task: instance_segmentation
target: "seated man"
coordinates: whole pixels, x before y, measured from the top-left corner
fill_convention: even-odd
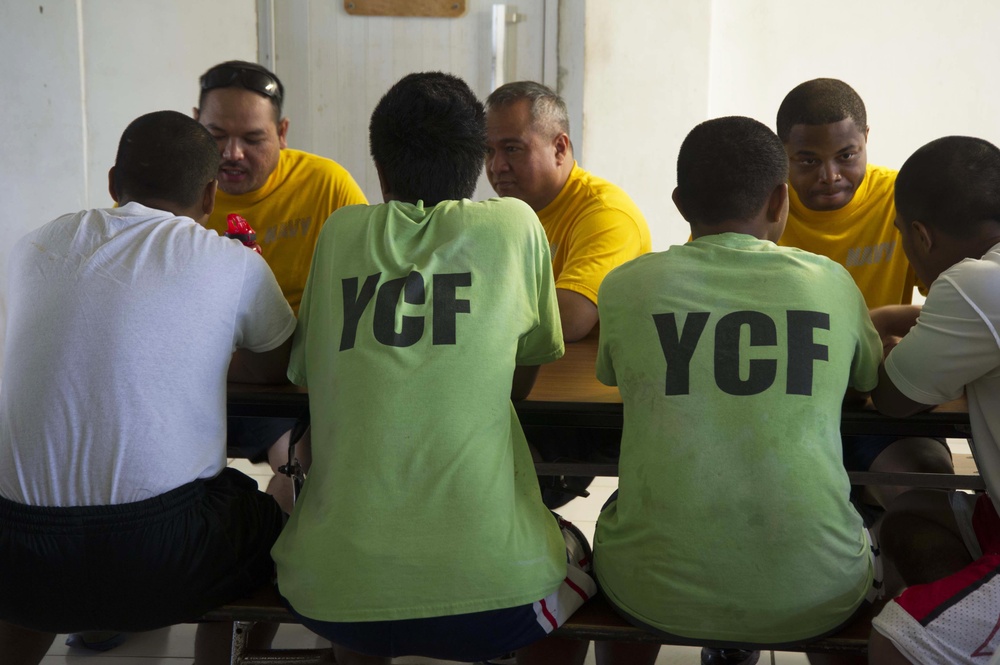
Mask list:
[[[651,250],[651,238],[644,216],[628,195],[618,187],[583,170],[574,161],[566,105],[560,96],[542,84],[524,81],[505,84],[492,92],[486,100],[488,145],[486,176],[498,195],[518,198],[529,204],[541,222],[551,247],[561,322],[565,342],[575,342],[589,334],[598,322],[597,298],[601,281],[613,268]]]
[[[222,159],[218,174],[219,185],[216,206],[206,225],[221,234],[227,231],[227,215],[235,213],[245,217],[256,232],[259,245],[293,311],[297,311],[320,229],[333,211],[343,206],[368,203],[353,177],[340,165],[330,159],[286,147],[290,119],[281,115],[285,89],[277,76],[256,62],[230,61],[213,66],[201,77],[199,103],[193,114],[215,137]],[[274,470],[287,461],[289,433],[296,421],[282,418],[233,418],[229,425],[230,445],[254,461],[268,460]],[[292,488],[287,476],[276,473],[268,487],[287,512],[292,508]],[[308,446],[297,447],[298,456],[308,455]]]
[[[306,627],[333,641],[338,664],[387,663],[392,656],[410,654],[460,661],[478,661],[519,649],[546,636],[596,591],[592,579],[576,565],[586,539],[575,537],[542,505],[529,451],[510,400],[528,393],[538,365],[560,358],[564,350],[545,234],[528,206],[514,199],[469,202],[484,163],[484,109],[464,81],[442,73],[410,74],[392,87],[376,106],[370,122],[370,145],[386,204],[336,211],[321,235],[302,303],[288,377],[310,389],[314,463],[294,512],[274,551],[280,592]],[[582,652],[549,658],[545,643],[523,657],[558,663],[562,656],[582,662]],[[567,542],[578,552],[567,565]]]
[[[845,270],[825,257],[775,245],[785,225],[788,201],[787,158],[777,137],[761,123],[748,118],[730,117],[707,121],[693,129],[680,147],[673,201],[692,229],[690,243],[641,257],[613,271],[601,286],[597,378],[621,389],[626,415],[620,458],[620,490],[602,510],[595,535],[595,572],[604,595],[631,623],[671,639],[729,647],[749,643],[773,645],[824,635],[844,624],[874,594],[875,560],[863,522],[848,500],[849,481],[840,459],[840,409],[848,386],[862,393],[874,387],[881,346],[861,294]],[[600,663],[653,663],[658,647],[599,646]]]
[[[777,114],[777,132],[789,157],[790,207],[787,226],[779,244],[827,256],[845,267],[861,290],[870,309],[911,303],[916,278],[899,243],[899,234],[893,225],[896,213],[893,201],[893,185],[897,172],[867,163],[868,126],[865,106],[859,95],[848,84],[835,79],[815,79],[798,85],[784,98]],[[944,440],[914,437],[852,436],[843,438],[845,467],[850,471],[913,472],[953,473],[951,454]],[[902,487],[871,485],[855,489],[856,503],[873,525],[883,508],[907,488]],[[879,317],[873,313],[877,329],[883,332]]]
[[[935,140],[916,151],[902,166],[896,182],[897,225],[902,235],[902,245],[921,280],[932,287],[922,308],[896,311],[895,331],[907,333],[885,359],[872,400],[881,412],[902,417],[966,395],[972,428],[970,445],[988,492],[977,495],[937,490],[914,490],[902,495],[890,506],[882,526],[882,548],[909,588],[883,610],[874,622],[869,662],[880,665],[915,663],[920,665],[983,663],[1000,650],[1000,519],[996,510],[1000,493],[1000,346],[996,340],[1000,321],[1000,149],[981,139],[953,136]]]
[[[543,226],[551,248],[561,322],[565,342],[576,342],[596,330],[598,319],[598,290],[605,276],[617,266],[651,250],[649,228],[640,210],[622,189],[580,168],[574,160],[566,105],[562,98],[544,85],[529,80],[502,85],[486,99],[488,144],[487,177],[498,195],[518,198],[532,206]],[[546,461],[579,460],[602,462],[617,460],[619,440],[618,432],[534,427],[525,431],[540,457]],[[593,479],[588,477],[542,477],[545,504],[556,509],[584,491]]]
[[[123,133],[109,181],[110,194],[120,207],[66,215],[25,236],[11,252],[8,330],[0,408],[0,606],[0,650],[5,664],[39,663],[56,633],[89,630],[146,630],[193,619],[266,583],[274,573],[269,551],[282,526],[282,512],[271,497],[258,491],[254,481],[226,466],[226,379],[232,358],[231,377],[242,381],[283,382],[295,319],[266,263],[252,251],[201,226],[214,206],[219,155],[213,137],[195,121],[171,110],[138,117]],[[224,643],[214,661],[200,632],[198,663],[229,662]]]

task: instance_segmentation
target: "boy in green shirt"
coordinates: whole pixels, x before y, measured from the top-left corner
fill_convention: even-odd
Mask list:
[[[338,664],[385,663],[397,655],[421,655],[446,660],[479,661],[522,648],[545,637],[596,591],[593,580],[577,565],[587,544],[560,532],[561,523],[542,504],[531,456],[510,399],[528,394],[538,365],[560,358],[564,350],[548,245],[543,229],[527,204],[515,199],[469,201],[485,161],[484,107],[462,80],[438,72],[405,76],[377,104],[370,124],[370,144],[386,204],[343,208],[332,215],[320,236],[301,306],[288,378],[310,389],[312,465],[300,499],[274,550],[280,591],[306,626],[334,642]],[[578,550],[567,564],[567,544]],[[518,657],[531,663],[530,649]]]
[[[595,538],[595,568],[603,593],[628,620],[652,632],[726,648],[740,644],[778,645],[825,634],[844,624],[873,593],[874,560],[867,532],[849,500],[849,481],[842,463],[839,431],[841,406],[847,388],[869,392],[876,382],[881,345],[861,295],[847,271],[827,258],[776,245],[788,215],[787,158],[777,135],[750,118],[732,117],[707,121],[691,131],[680,149],[673,200],[693,230],[690,243],[639,258],[613,271],[602,284],[599,299],[602,325],[596,372],[602,383],[619,386],[625,407],[619,490],[601,513]],[[657,647],[599,646],[600,663],[654,663]],[[754,663],[753,653],[734,654]],[[731,654],[709,650],[711,658]]]

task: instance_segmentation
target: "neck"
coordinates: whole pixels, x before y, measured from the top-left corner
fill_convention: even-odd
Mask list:
[[[691,231],[692,239],[726,233],[738,233],[752,236],[762,240],[768,240],[769,225],[759,220],[728,220],[714,224],[691,223]]]

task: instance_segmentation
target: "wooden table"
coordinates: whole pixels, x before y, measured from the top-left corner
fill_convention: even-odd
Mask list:
[[[597,338],[589,337],[579,342],[567,345],[566,355],[558,361],[542,366],[535,384],[528,398],[514,404],[523,426],[535,426],[614,429],[620,431],[623,424],[623,407],[618,388],[605,386],[597,380],[594,372],[597,350]],[[901,420],[882,415],[869,405],[844,408],[841,429],[844,434],[862,434],[967,438],[971,436],[969,417],[964,399]],[[229,388],[229,415],[234,416],[269,417],[304,417],[308,415],[308,394],[304,389],[293,386],[257,386],[232,383]],[[957,476],[942,474],[890,474],[866,472],[851,472],[852,481],[861,484],[894,484],[906,486],[947,487],[958,489],[984,489],[983,480],[977,474],[971,456],[956,456]],[[569,475],[617,475],[617,465],[561,465],[539,464],[539,473]]]

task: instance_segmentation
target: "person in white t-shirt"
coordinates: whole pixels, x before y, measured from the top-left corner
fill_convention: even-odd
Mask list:
[[[108,186],[119,207],[68,214],[28,234],[12,249],[9,267],[9,312],[0,413],[0,648],[5,664],[38,663],[57,633],[98,630],[139,631],[195,619],[210,608],[242,596],[273,578],[270,550],[283,524],[281,509],[249,478],[226,466],[226,381],[283,382],[296,321],[269,268],[259,255],[201,226],[214,206],[219,155],[214,139],[197,121],[170,110],[140,116],[124,130]],[[197,662],[229,662],[225,647],[198,637]]]
[[[890,504],[881,531],[882,550],[909,588],[888,604],[873,623],[869,662],[881,664],[981,663],[1000,647],[1000,518],[996,507],[1000,496],[1000,217],[1000,150],[989,142],[971,137],[949,136],[924,145],[905,162],[895,184],[897,219],[903,247],[919,278],[931,287],[923,307],[901,307],[881,312],[881,333],[902,338],[886,357],[872,399],[881,412],[902,417],[966,395],[972,429],[970,445],[988,491],[979,495],[938,490],[912,490]]]

